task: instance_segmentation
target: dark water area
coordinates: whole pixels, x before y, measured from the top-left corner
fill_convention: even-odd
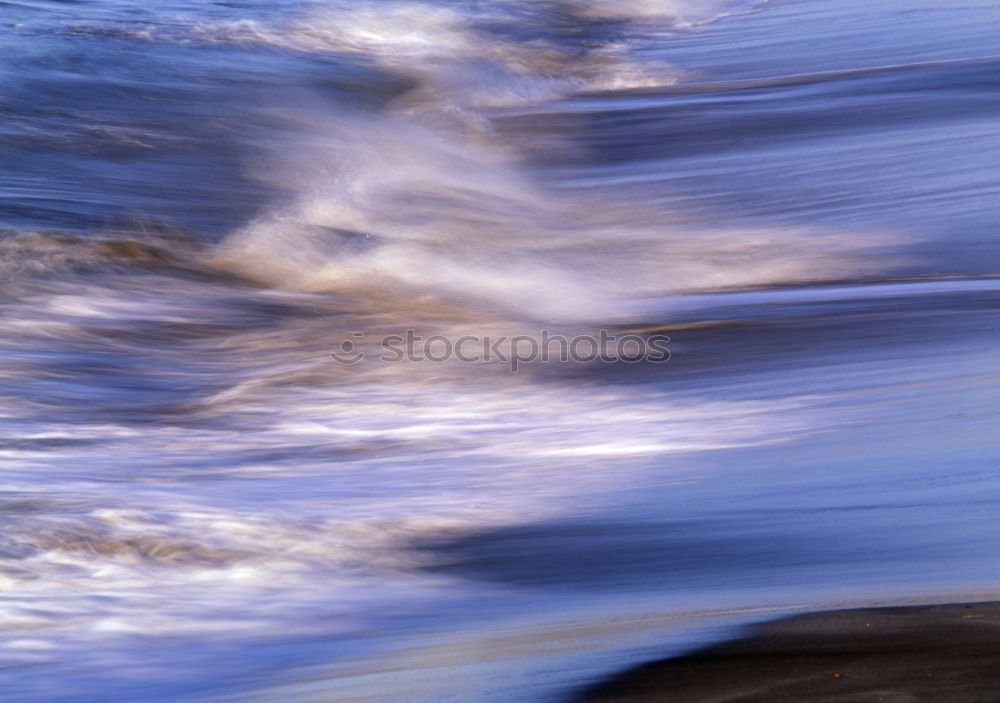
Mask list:
[[[557,700],[615,671],[713,642],[746,621],[834,606],[995,596],[997,586],[998,414],[1000,78],[999,9],[994,2],[735,0],[150,2],[0,2],[0,701],[37,702]],[[632,334],[670,341],[670,361],[527,361],[515,374],[505,362],[378,360],[384,337],[410,332],[444,339]],[[330,354],[365,353],[356,364]]]

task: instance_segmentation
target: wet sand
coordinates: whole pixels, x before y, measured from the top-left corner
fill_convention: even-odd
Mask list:
[[[845,610],[796,616],[755,626],[743,637],[677,657],[644,664],[591,686],[571,697],[574,703],[785,703],[876,703],[994,703],[1000,700],[1000,602]]]

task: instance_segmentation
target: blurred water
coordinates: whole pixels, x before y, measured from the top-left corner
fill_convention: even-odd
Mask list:
[[[615,667],[717,635],[720,625],[779,611],[849,602],[996,593],[997,344],[1000,243],[995,234],[1000,147],[995,2],[618,0],[539,2],[119,2],[0,2],[0,698],[12,701],[551,700]],[[595,334],[600,328],[670,336],[670,363],[532,363],[513,375],[505,364],[338,362],[328,356],[347,340],[372,353],[381,335]]]

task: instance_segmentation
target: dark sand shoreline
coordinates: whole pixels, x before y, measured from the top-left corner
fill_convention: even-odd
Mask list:
[[[642,664],[577,692],[570,700],[574,703],[878,703],[1000,703],[1000,602],[939,605],[886,607],[830,611],[789,617],[750,627],[744,636],[676,657]]]

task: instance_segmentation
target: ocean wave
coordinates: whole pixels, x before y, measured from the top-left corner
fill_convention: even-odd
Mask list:
[[[298,202],[276,208],[228,238],[216,253],[216,265],[277,287],[313,291],[338,291],[375,300],[374,293],[394,299],[425,295],[531,319],[610,321],[629,316],[630,300],[694,291],[876,274],[892,263],[872,255],[894,242],[884,234],[825,231],[802,227],[739,228],[701,227],[625,189],[579,190],[547,184],[520,166],[514,143],[467,137],[454,130],[443,136],[436,128],[393,114],[370,118],[316,116],[311,122],[298,114],[295,132],[276,165],[262,169],[271,183],[299,196]]]
[[[301,101],[294,111],[272,110],[271,115],[287,123],[287,139],[253,169],[269,184],[293,197],[227,238],[215,258],[216,265],[278,287],[394,299],[432,297],[501,314],[557,320],[615,320],[628,315],[628,300],[694,290],[754,285],[873,273],[879,268],[869,254],[891,240],[882,234],[814,231],[808,228],[700,228],[654,202],[648,194],[620,187],[576,188],[527,165],[528,144],[496,123],[496,115],[531,104],[536,113],[561,98],[581,91],[675,84],[677,70],[633,58],[638,34],[609,28],[586,14],[616,12],[649,19],[655,7],[667,18],[690,11],[714,17],[734,3],[716,3],[708,7],[671,3],[546,4],[518,15],[506,4],[485,15],[419,3],[393,3],[317,13],[283,28],[266,28],[254,23],[205,30],[207,36],[266,43],[288,49],[358,55],[413,84],[379,113],[330,112],[329,106]],[[562,21],[573,17],[584,37],[519,40],[490,26],[538,20],[557,24],[552,15],[557,12]]]

